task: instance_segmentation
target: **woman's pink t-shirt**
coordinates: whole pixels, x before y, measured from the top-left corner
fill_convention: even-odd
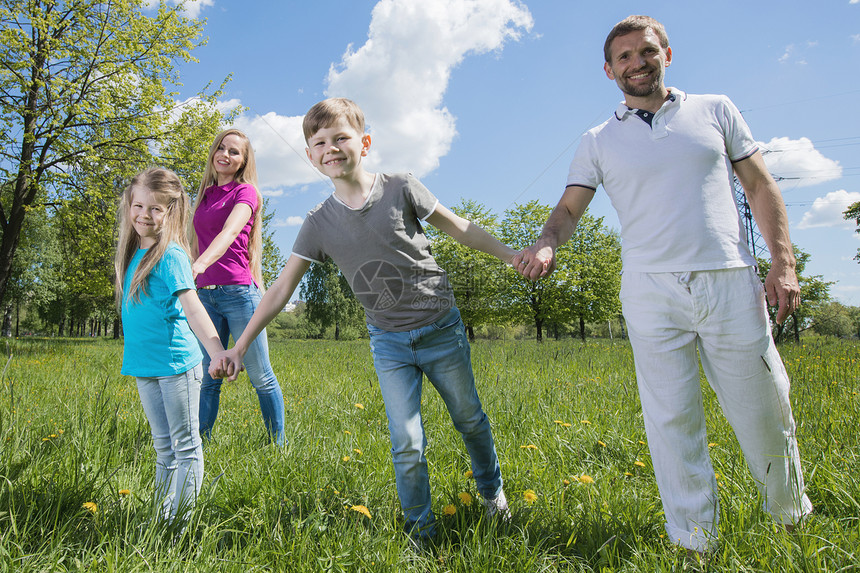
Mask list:
[[[244,203],[250,206],[252,214],[249,220],[223,255],[195,279],[198,288],[213,285],[244,285],[255,284],[249,265],[248,244],[254,217],[254,213],[258,206],[257,192],[252,185],[240,183],[234,181],[222,186],[215,185],[205,188],[203,197],[195,212],[193,222],[198,241],[198,253],[202,254],[208,248],[212,241],[222,230],[225,222],[237,204]]]

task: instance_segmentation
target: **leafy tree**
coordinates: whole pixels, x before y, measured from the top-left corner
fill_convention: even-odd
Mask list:
[[[518,276],[510,280],[506,293],[505,307],[508,317],[515,322],[535,324],[537,341],[542,341],[544,326],[549,323],[562,321],[559,311],[563,306],[563,298],[572,294],[575,285],[569,282],[575,278],[563,272],[555,272],[548,276],[533,282]],[[501,240],[516,250],[520,250],[535,243],[539,238],[543,225],[551,212],[551,208],[534,200],[524,205],[518,205],[506,211],[500,230]],[[557,267],[567,268],[572,257],[570,241],[556,250]]]
[[[585,340],[587,322],[601,322],[618,315],[621,310],[620,298],[621,260],[621,244],[617,233],[606,228],[602,218],[596,218],[586,213],[580,219],[575,233],[568,242],[571,252],[570,259],[559,266],[554,273],[561,273],[566,284],[572,287],[571,292],[560,300],[557,316],[565,322],[577,322],[581,340]]]
[[[305,317],[309,323],[317,325],[320,329],[321,333],[330,326],[335,325],[335,340],[339,340],[343,326],[360,326],[361,319],[364,315],[362,306],[355,297],[347,281],[331,258],[327,258],[323,264],[313,263],[305,274],[300,289],[300,296],[305,302]]]
[[[263,205],[263,210],[262,220],[263,224],[262,235],[263,240],[262,249],[262,265],[263,277],[266,287],[270,286],[278,277],[282,268],[286,264],[286,260],[282,255],[274,239],[274,230],[270,227],[274,212],[269,210],[269,201],[265,197]]]
[[[813,322],[812,318],[821,306],[830,300],[829,289],[833,282],[824,281],[820,275],[804,276],[803,272],[811,256],[794,245],[793,246],[796,262],[796,273],[801,289],[801,305],[791,316],[791,320],[786,320],[783,324],[779,325],[775,323],[777,308],[768,305],[768,311],[773,329],[773,339],[781,342],[790,326],[795,342],[799,342],[800,332],[812,326]],[[771,260],[758,259],[759,276],[763,282],[770,268]]]
[[[499,323],[503,321],[502,310],[503,294],[509,280],[514,277],[514,270],[506,269],[506,265],[494,256],[464,246],[448,235],[429,225],[426,232],[432,243],[433,256],[441,267],[445,270],[470,339],[474,340],[474,327],[486,323]],[[453,212],[479,226],[491,234],[497,234],[497,218],[487,207],[471,200],[462,200],[460,204],[452,208]]]
[[[813,330],[818,334],[845,338],[860,337],[860,307],[852,307],[846,306],[836,301],[831,301],[818,306],[812,316]]]
[[[182,17],[178,8],[169,9],[162,3],[152,17],[143,14],[143,0],[0,0],[0,124],[0,180],[9,183],[11,192],[3,194],[0,209],[0,301],[8,285],[14,257],[28,213],[33,206],[62,194],[62,190],[76,170],[97,161],[118,165],[131,153],[141,153],[176,127],[167,112],[175,107],[168,86],[178,84],[175,63],[192,59],[191,51],[204,42],[200,38],[202,23]]]
[[[860,201],[849,206],[847,210],[843,214],[845,219],[848,220],[854,219],[857,226],[856,232],[860,234]],[[860,249],[858,249],[858,254],[853,258],[859,262],[860,262]]]

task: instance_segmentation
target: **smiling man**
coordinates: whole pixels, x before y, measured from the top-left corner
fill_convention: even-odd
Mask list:
[[[604,72],[621,90],[625,98],[608,121],[585,134],[573,160],[563,196],[546,223],[539,241],[513,260],[516,268],[533,281],[553,270],[555,249],[568,240],[598,187],[602,185],[620,218],[623,268],[621,300],[633,350],[646,431],[671,541],[700,554],[716,547],[718,526],[718,492],[708,450],[699,373],[699,360],[738,439],[769,514],[789,529],[812,509],[805,493],[789,396],[789,380],[772,339],[765,302],[778,306],[777,320],[781,322],[796,309],[801,299],[785,207],[779,189],[766,169],[756,143],[737,108],[723,95],[691,95],[664,84],[664,73],[673,60],[664,26],[648,16],[631,16],[616,25],[606,39]],[[741,181],[758,225],[772,255],[772,266],[762,289],[734,200],[733,174]]]

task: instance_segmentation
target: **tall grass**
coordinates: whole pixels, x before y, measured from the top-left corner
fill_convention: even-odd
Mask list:
[[[423,405],[435,512],[441,521],[438,545],[431,554],[415,556],[401,531],[385,414],[366,342],[272,341],[272,362],[284,390],[289,444],[282,450],[267,444],[256,397],[246,377],[224,387],[214,438],[205,447],[206,476],[202,495],[184,530],[158,522],[151,507],[154,458],[149,431],[132,379],[120,376],[121,344],[105,340],[20,340],[10,343],[0,386],[0,571],[671,571],[685,568],[683,555],[665,539],[661,509],[645,438],[630,349],[625,342],[531,341],[477,342],[472,349],[480,396],[492,421],[513,519],[509,524],[485,519],[469,469],[468,457],[438,395],[426,384]],[[816,513],[790,535],[766,516],[733,434],[722,417],[712,391],[705,389],[711,451],[721,493],[720,548],[707,565],[711,571],[857,571],[860,560],[860,397],[860,366],[857,343],[822,339],[780,348],[793,382],[792,397],[808,489]]]

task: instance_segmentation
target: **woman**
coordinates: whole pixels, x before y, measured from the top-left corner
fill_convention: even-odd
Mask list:
[[[231,333],[235,341],[240,337],[261,299],[263,285],[261,264],[262,246],[262,197],[257,188],[256,167],[253,150],[248,139],[240,130],[228,129],[218,134],[214,139],[194,207],[192,240],[193,272],[201,300],[217,330],[222,344],[226,347]],[[284,408],[282,392],[269,360],[267,338],[264,330],[251,345],[245,357],[244,366],[257,393],[264,422],[272,440],[279,445],[284,444]],[[210,357],[204,350],[203,368],[204,372],[200,396],[200,434],[209,439],[218,412],[222,379],[212,379],[207,372]]]

